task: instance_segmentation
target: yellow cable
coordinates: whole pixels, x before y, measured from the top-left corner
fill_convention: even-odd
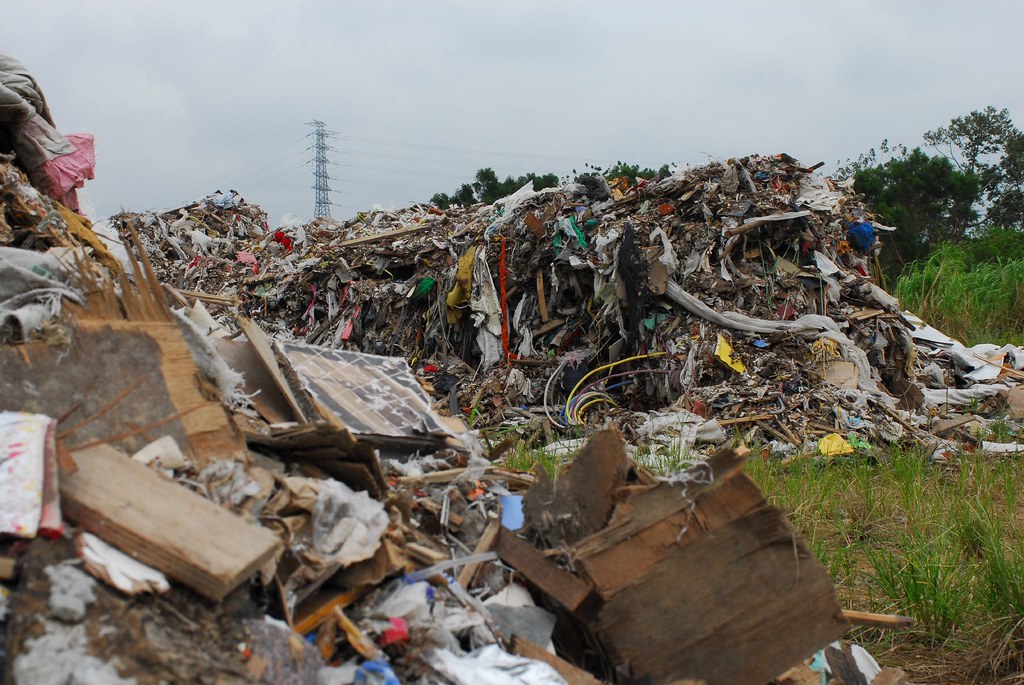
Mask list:
[[[591,371],[584,375],[580,380],[573,388],[569,394],[566,401],[566,407],[570,406],[573,398],[578,390],[589,377],[600,372],[628,362],[644,359],[648,359],[666,355],[668,352],[663,351],[647,354],[634,356],[606,364]]]
[[[577,410],[574,413],[574,417],[578,423],[582,423],[582,419],[580,417],[583,411],[590,406],[594,404],[603,402],[618,406],[616,402],[607,398],[599,397],[587,402]]]

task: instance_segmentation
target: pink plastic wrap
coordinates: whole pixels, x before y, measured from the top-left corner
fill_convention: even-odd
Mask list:
[[[50,187],[50,195],[66,206],[76,211],[80,210],[75,189],[83,187],[84,181],[94,179],[95,158],[94,137],[88,134],[67,134],[66,139],[74,146],[75,151],[52,159],[45,163],[42,168]]]

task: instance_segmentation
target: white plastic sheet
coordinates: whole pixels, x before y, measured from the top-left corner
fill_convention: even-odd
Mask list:
[[[548,664],[507,653],[496,645],[490,645],[463,656],[459,656],[447,650],[438,649],[428,655],[429,664],[457,685],[558,685],[567,685],[566,681]]]
[[[36,537],[43,511],[45,456],[47,433],[54,421],[49,417],[44,415],[14,412],[0,412],[0,533],[29,538]]]
[[[382,537],[388,525],[388,517],[382,503],[373,499],[364,491],[356,492],[344,484],[333,479],[322,481],[319,494],[313,509],[313,539],[317,552],[328,557],[334,562],[347,565],[372,557],[380,545]]]

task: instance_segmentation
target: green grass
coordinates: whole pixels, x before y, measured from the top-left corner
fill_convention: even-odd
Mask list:
[[[903,307],[911,311],[936,328],[970,345],[983,342],[1021,344],[1024,339],[1024,259],[1015,259],[977,262],[966,246],[945,244],[937,248],[926,261],[909,265],[897,282],[895,292]]]
[[[974,682],[1021,682],[1024,665],[1024,535],[1018,485],[1024,473],[1024,462],[969,454],[946,468],[929,464],[922,453],[893,451],[881,462],[859,459],[822,465],[805,460],[788,463],[756,458],[746,469],[772,502],[789,512],[791,520],[835,580],[840,603],[846,608],[914,616],[919,623],[910,631],[891,633],[863,629],[852,635],[883,661],[905,668],[920,683],[959,677]]]

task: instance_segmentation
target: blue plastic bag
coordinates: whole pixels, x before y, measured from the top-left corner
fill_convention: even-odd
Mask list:
[[[858,221],[851,224],[848,233],[848,238],[853,245],[864,252],[870,251],[876,240],[876,233],[875,229],[871,223],[867,221]]]

